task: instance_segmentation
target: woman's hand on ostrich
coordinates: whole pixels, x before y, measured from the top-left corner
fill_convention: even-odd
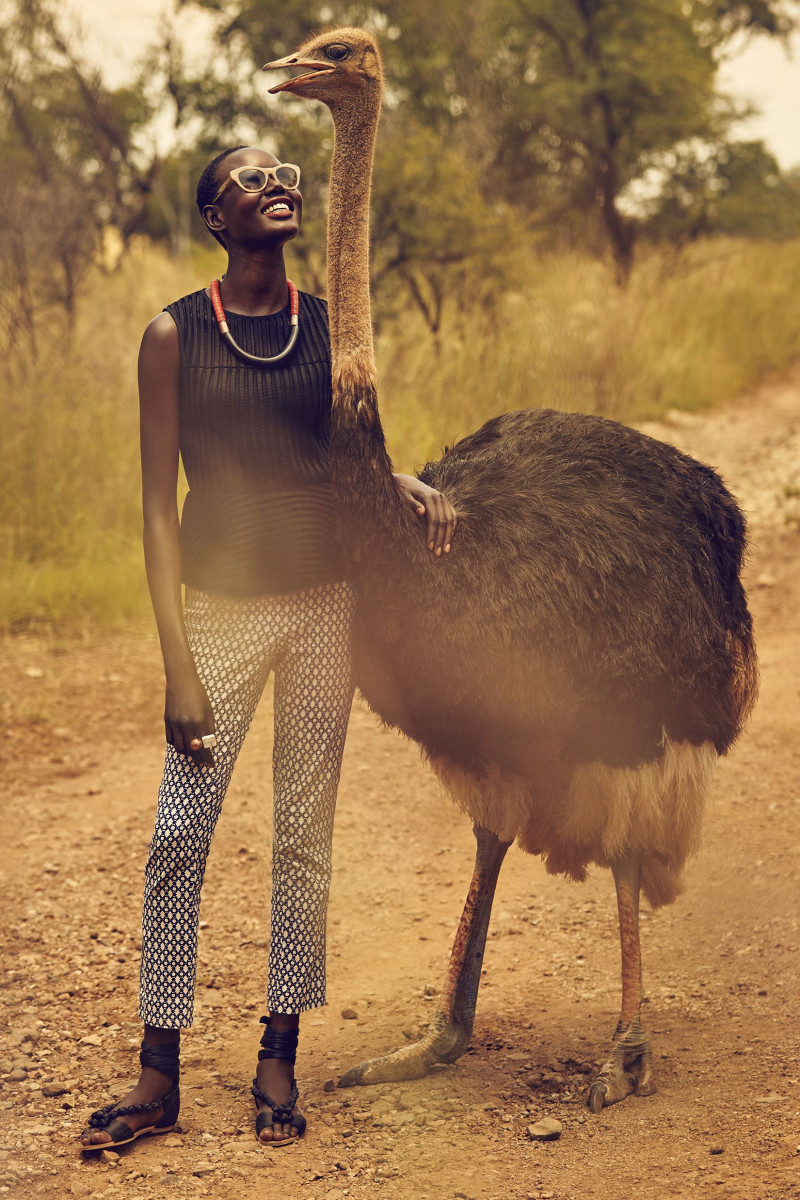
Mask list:
[[[395,473],[395,480],[402,497],[409,503],[419,518],[426,521],[428,547],[437,557],[450,552],[452,538],[457,525],[457,514],[445,495],[414,477]]]
[[[206,691],[195,671],[176,676],[167,675],[165,705],[165,727],[166,741],[174,747],[177,752],[191,757],[197,762],[214,766],[214,758],[211,748],[192,750],[190,744],[193,739],[200,739],[215,732],[215,720]]]

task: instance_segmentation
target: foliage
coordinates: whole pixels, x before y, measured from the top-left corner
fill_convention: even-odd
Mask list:
[[[550,0],[440,0],[434,7],[419,0],[380,0],[374,4],[262,0],[194,0],[218,13],[220,44],[237,46],[255,65],[293,49],[315,26],[363,22],[380,34],[388,71],[387,116],[382,132],[380,168],[376,174],[376,203],[381,238],[392,246],[377,274],[394,273],[435,332],[444,293],[457,294],[462,262],[474,257],[475,195],[498,209],[494,242],[502,233],[505,205],[564,239],[599,251],[608,246],[620,284],[629,278],[642,215],[626,198],[657,167],[668,200],[673,181],[671,162],[678,162],[677,146],[698,145],[719,156],[738,111],[718,90],[717,67],[732,43],[757,33],[784,37],[796,19],[798,4],[784,0]],[[410,161],[421,142],[429,157],[425,206],[438,214],[445,195],[448,214],[458,209],[462,234],[455,240],[447,214],[442,217],[447,245],[420,286],[420,265],[431,240],[430,216],[420,224],[408,220],[409,205],[392,203],[405,177],[418,168]],[[465,195],[460,159],[481,165]],[[302,101],[283,98],[269,112],[298,111],[302,121]],[[317,128],[318,116],[307,108],[307,119]],[[493,212],[483,208],[484,232]],[[672,224],[684,210],[673,205]]]
[[[774,239],[778,240],[800,236],[800,172],[782,173],[775,159],[759,141],[723,145],[715,150],[705,146],[687,145],[674,152],[670,175],[660,188],[652,203],[651,216],[646,226],[650,235],[678,246],[682,241],[713,233]]]
[[[0,148],[4,163],[0,187],[5,219],[0,230],[0,263],[6,284],[0,303],[0,339],[7,354],[23,347],[35,360],[43,340],[50,342],[73,329],[80,286],[101,244],[103,228],[110,224],[127,240],[138,220],[152,171],[140,169],[135,160],[132,131],[150,116],[138,95],[129,89],[109,93],[98,72],[86,65],[65,35],[53,0],[16,0],[0,17]]]

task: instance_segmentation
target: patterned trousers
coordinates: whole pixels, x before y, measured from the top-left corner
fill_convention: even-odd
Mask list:
[[[162,1028],[180,1028],[192,1025],[200,896],[208,851],[235,762],[271,669],[275,674],[273,777],[274,802],[271,929],[267,1005],[270,1012],[298,1013],[325,1003],[325,926],[330,879],[333,818],[346,730],[353,694],[349,637],[355,596],[347,583],[333,583],[303,593],[243,599],[217,596],[187,588],[185,623],[191,650],[215,716],[217,741],[213,768],[167,747],[165,769],[159,792],[157,818],[145,875],[139,1014],[145,1023]]]

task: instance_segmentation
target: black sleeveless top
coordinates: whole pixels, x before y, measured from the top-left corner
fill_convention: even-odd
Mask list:
[[[299,337],[290,357],[274,367],[250,366],[236,358],[220,336],[209,297],[202,289],[166,306],[178,329],[181,359],[179,414],[181,455],[189,486],[181,518],[182,581],[204,591],[237,596],[288,593],[344,578],[334,505],[329,479],[328,449],[331,402],[331,365],[326,301],[300,292]],[[243,349],[262,357],[280,352],[290,335],[288,307],[267,317],[226,313],[233,338]]]

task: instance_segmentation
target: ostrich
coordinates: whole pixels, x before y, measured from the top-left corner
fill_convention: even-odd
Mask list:
[[[454,800],[473,820],[477,846],[474,872],[453,948],[440,1007],[422,1040],[348,1070],[339,1086],[419,1078],[434,1064],[454,1062],[469,1045],[493,894],[504,856],[515,838],[524,850],[543,857],[548,871],[583,880],[591,863],[611,869],[617,894],[622,960],[621,1012],[607,1060],[591,1084],[588,1103],[594,1113],[628,1095],[654,1092],[650,1042],[639,1020],[643,997],[638,922],[640,889],[653,907],[674,901],[686,859],[698,846],[702,812],[716,758],[731,747],[756,696],[756,663],[750,617],[739,576],[745,544],[743,515],[715,472],[676,450],[620,424],[592,416],[533,409],[495,417],[424,469],[423,479],[448,494],[460,517],[451,555],[434,560],[398,496],[379,418],[370,314],[368,240],[370,181],[382,90],[382,64],[376,41],[362,29],[343,28],[321,34],[265,69],[300,69],[300,73],[270,89],[324,101],[333,116],[335,139],[330,186],[328,273],[333,392],[330,463],[357,600],[353,646],[358,687],[378,717],[416,741]]]

